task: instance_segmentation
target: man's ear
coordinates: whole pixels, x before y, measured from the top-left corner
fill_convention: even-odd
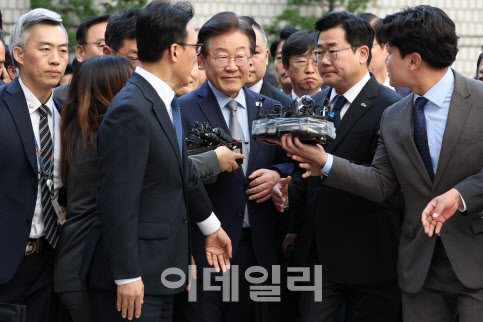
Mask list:
[[[205,57],[201,53],[198,57],[198,66],[200,70],[205,70],[205,62],[206,64]]]
[[[409,55],[409,66],[410,70],[414,70],[418,68],[422,63],[422,59],[420,54],[415,52]]]
[[[369,49],[368,47],[364,45],[359,48],[360,50],[360,59],[359,61],[361,65],[366,63],[369,57]]]
[[[82,56],[84,49],[82,45],[77,45],[76,48],[76,57],[79,63],[82,63],[83,59],[82,60]]]
[[[23,65],[24,50],[20,47],[17,46],[13,48],[13,55],[15,60],[19,65]]]
[[[113,50],[107,45],[106,44],[103,48],[103,55],[108,55],[113,54]]]

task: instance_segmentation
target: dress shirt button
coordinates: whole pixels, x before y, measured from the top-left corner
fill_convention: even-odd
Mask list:
[[[27,218],[25,221],[25,224],[29,226],[31,225],[31,219]]]
[[[32,188],[33,191],[37,191],[38,187],[37,185],[33,185]]]
[[[188,217],[184,217],[183,222],[184,224],[188,223]]]
[[[432,144],[429,144],[429,147],[432,147]]]
[[[430,121],[430,118],[428,116],[427,121]]]

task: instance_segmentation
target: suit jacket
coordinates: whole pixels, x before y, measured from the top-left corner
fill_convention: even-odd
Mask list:
[[[480,123],[483,118],[483,108],[479,105],[483,100],[483,84],[454,72],[455,82],[435,178],[432,182],[415,145],[412,133],[412,117],[414,94],[409,95],[386,110],[382,118],[380,129],[380,137],[376,153],[370,167],[357,165],[336,156],[331,171],[324,183],[329,186],[345,190],[375,201],[383,201],[401,186],[405,200],[405,215],[400,242],[398,263],[399,281],[401,287],[405,292],[412,293],[418,292],[424,284],[430,265],[437,237],[429,238],[422,229],[421,214],[429,201],[454,187],[459,191],[467,206],[467,216],[457,213],[442,226],[441,238],[454,271],[461,282],[469,288],[483,288],[483,221],[477,213],[483,209],[483,131]]]
[[[0,151],[2,151],[0,159],[0,176],[1,180],[0,195],[0,253],[0,284],[8,282],[14,275],[24,255],[30,232],[37,198],[38,182],[38,169],[33,129],[27,103],[18,78],[0,88]],[[62,102],[54,96],[55,107],[60,110]]]
[[[58,87],[56,87],[53,90],[53,92],[54,96],[64,101],[67,96],[69,87],[69,84],[66,84]]]
[[[248,202],[248,210],[253,243],[256,257],[259,264],[267,268],[278,263],[282,234],[278,231],[279,226],[277,213],[271,201],[260,203],[249,201],[245,192],[249,183],[248,175],[261,168],[268,168],[272,166],[280,171],[282,177],[289,175],[293,170],[292,163],[275,165],[280,162],[285,162],[285,152],[279,147],[275,145],[270,146],[257,141],[250,137],[250,156],[248,166],[247,175],[244,174],[241,165],[237,170],[230,173],[219,173],[216,183],[205,186],[213,204],[214,210],[221,222],[224,229],[231,239],[235,257],[240,235],[244,216],[245,206]],[[208,122],[213,126],[218,126],[230,133],[218,103],[207,81],[200,88],[179,98],[181,108],[184,130],[190,128],[195,121],[202,122]],[[196,227],[193,231],[193,253],[197,266],[207,267],[206,256],[202,234]],[[252,122],[256,115],[257,111],[255,104],[262,96],[244,87],[248,112],[249,129],[251,133]],[[271,100],[265,99],[264,109],[271,109]]]
[[[260,94],[270,98],[281,103],[283,107],[288,107],[294,100],[289,96],[284,93],[264,79],[262,85],[260,92]]]
[[[170,289],[161,284],[160,274],[167,268],[180,268],[186,275],[189,261],[189,219],[199,222],[209,217],[212,211],[212,207],[204,186],[194,172],[187,156],[186,146],[183,142],[183,154],[180,153],[174,127],[163,102],[149,82],[137,73],[133,73],[127,84],[114,98],[102,122],[98,137],[98,149],[100,178],[97,197],[103,233],[102,242],[106,257],[98,245],[91,266],[91,286],[101,288],[114,288],[113,280],[133,278],[141,276],[145,286],[145,293],[153,295],[173,294],[183,290],[182,286],[176,289]]]
[[[293,217],[303,220],[306,207],[310,209],[311,215],[297,236],[294,247],[296,261],[303,266],[307,263],[308,254],[314,240],[319,260],[323,266],[325,275],[333,282],[348,284],[364,284],[397,280],[397,252],[402,220],[402,206],[399,193],[383,203],[376,203],[349,192],[321,185],[320,178],[316,177],[303,181],[305,185],[298,182],[299,176],[294,176],[294,182],[290,186],[289,195],[290,204],[303,205],[291,213]],[[355,164],[370,164],[376,150],[380,120],[385,109],[402,98],[397,93],[379,83],[372,76],[350,106],[336,131],[336,138],[326,146],[327,152],[349,160]],[[298,202],[297,193],[306,196],[305,201]],[[331,89],[326,89],[325,93],[329,98]]]

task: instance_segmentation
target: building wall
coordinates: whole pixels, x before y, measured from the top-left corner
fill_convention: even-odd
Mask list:
[[[475,76],[477,56],[482,52],[483,36],[483,0],[431,0],[427,1],[413,0],[372,0],[366,11],[371,12],[381,17],[398,11],[408,6],[415,6],[421,4],[426,4],[440,7],[455,21],[459,40],[459,52],[452,68],[469,77]],[[283,12],[287,0],[191,0],[196,12],[193,22],[196,28],[200,28],[204,22],[217,12],[226,11],[233,11],[240,15],[252,15],[262,25],[268,25],[272,23],[273,17]],[[0,0],[0,8],[3,14],[4,28],[8,34],[16,19],[30,8],[30,0]],[[301,9],[304,14],[321,15],[321,9],[314,6]]]

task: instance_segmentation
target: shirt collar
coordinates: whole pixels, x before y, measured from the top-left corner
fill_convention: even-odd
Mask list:
[[[226,106],[232,99],[228,96],[217,89],[208,81],[208,84],[213,92],[218,103],[220,108],[222,108]],[[246,104],[245,93],[243,89],[244,88],[240,89],[237,96],[237,97],[233,99],[239,104],[238,105],[244,108],[246,108]]]
[[[170,88],[170,86],[158,77],[147,71],[139,66],[138,65],[134,71],[147,80],[153,87],[165,105],[166,107],[170,106],[175,94],[174,90]]]
[[[261,91],[261,89],[263,85],[263,80],[264,82],[263,78],[261,79],[256,83],[250,87],[247,88],[257,93],[260,93]]]
[[[38,99],[23,82],[21,78],[19,76],[19,82],[23,92],[26,99],[27,106],[29,107],[29,113],[31,114],[35,112],[42,104]],[[53,96],[52,93],[48,100],[45,104],[48,108],[52,116],[53,102]]]
[[[450,67],[448,69],[444,76],[429,90],[422,96],[427,99],[439,107],[443,107],[442,106],[447,95],[454,83],[454,75]],[[414,98],[414,103],[420,95],[415,93]]]
[[[359,94],[368,81],[369,81],[371,77],[368,71],[363,78],[351,88],[341,95],[343,95],[349,103],[349,104],[353,104],[352,103]],[[338,95],[335,89],[331,91],[330,102],[332,102],[334,98]]]

